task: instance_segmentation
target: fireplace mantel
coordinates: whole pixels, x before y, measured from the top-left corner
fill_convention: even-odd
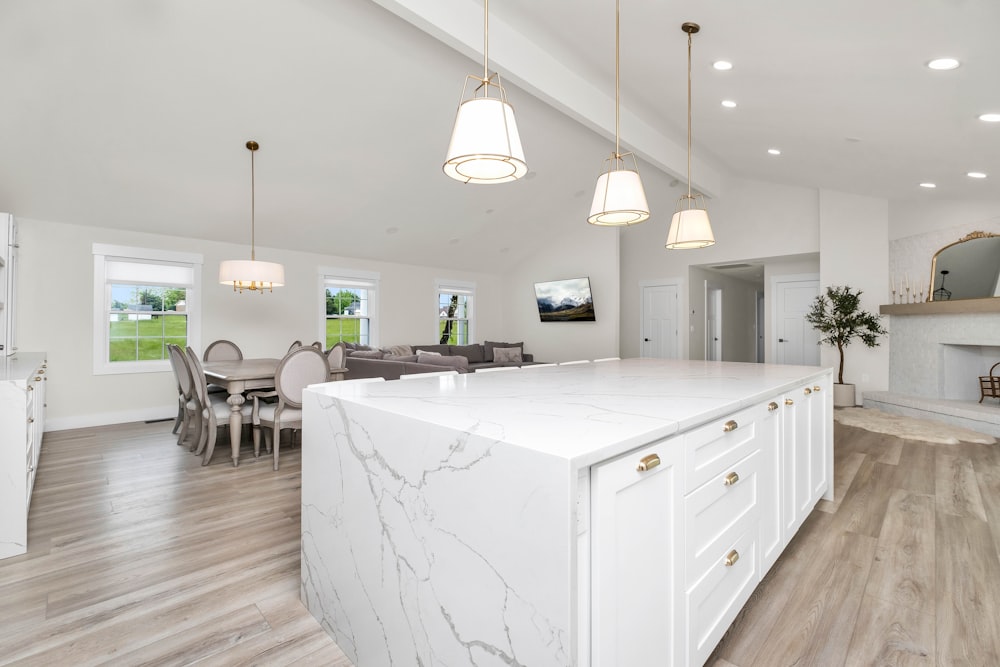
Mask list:
[[[939,301],[904,304],[884,304],[879,307],[880,314],[893,316],[908,315],[961,314],[1000,313],[1000,298],[994,297],[993,298],[967,299],[952,301]]]

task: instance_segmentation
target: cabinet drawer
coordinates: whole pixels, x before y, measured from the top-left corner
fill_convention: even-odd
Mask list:
[[[773,419],[775,413],[768,410],[768,402],[742,410],[724,419],[720,419],[692,430],[685,435],[685,461],[684,492],[688,493],[702,485],[761,447],[760,437],[765,437],[767,430],[761,428],[762,420]]]
[[[754,521],[744,525],[745,530],[717,554],[717,561],[702,578],[689,588],[685,597],[687,628],[687,665],[703,665],[755,588],[759,578],[758,527]],[[727,558],[731,558],[736,553],[739,559],[727,566]]]
[[[740,534],[750,522],[759,523],[763,456],[760,449],[746,458],[729,467],[687,496],[684,501],[685,525],[687,532],[686,582],[692,582],[699,578],[718,561],[718,554]]]

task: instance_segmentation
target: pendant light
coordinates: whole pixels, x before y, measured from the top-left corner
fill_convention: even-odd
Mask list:
[[[471,75],[467,76],[458,107],[452,135],[443,169],[445,174],[464,183],[491,184],[513,181],[525,175],[527,168],[512,108],[508,102],[498,74],[488,75],[488,30],[489,0],[484,1],[484,68],[482,77]],[[467,99],[470,82],[476,82],[470,95]]]
[[[279,287],[284,285],[284,268],[282,264],[255,260],[255,185],[254,152],[258,150],[259,144],[255,141],[251,140],[246,143],[246,148],[251,151],[251,251],[250,260],[230,260],[222,261],[220,265],[219,280],[221,284],[232,285],[234,290],[242,293],[243,290],[256,291],[262,293],[265,289],[273,292],[273,287]]]
[[[601,226],[624,226],[641,223],[650,217],[649,209],[638,170],[637,162],[633,153],[620,153],[620,75],[619,71],[620,51],[620,0],[616,0],[615,35],[615,149],[609,159],[605,160],[606,170],[598,177],[588,223]],[[632,169],[627,168],[625,158],[630,158]]]
[[[712,246],[715,242],[703,194],[692,195],[691,188],[692,113],[691,108],[691,55],[692,35],[699,32],[700,27],[697,23],[685,22],[680,28],[688,35],[687,107],[687,119],[688,123],[687,140],[687,162],[688,190],[686,195],[682,195],[678,201],[676,210],[673,214],[665,245],[666,249],[692,249]]]

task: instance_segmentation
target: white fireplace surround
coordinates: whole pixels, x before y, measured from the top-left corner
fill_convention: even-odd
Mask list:
[[[987,398],[979,405],[980,395],[978,377],[987,373],[992,365],[1000,360],[1000,313],[955,313],[924,315],[892,315],[889,323],[890,337],[889,392],[864,392],[864,405],[896,413],[948,422],[995,436],[1000,436],[1000,406],[997,399]]]

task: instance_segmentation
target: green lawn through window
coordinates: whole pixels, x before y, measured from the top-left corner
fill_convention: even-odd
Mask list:
[[[127,320],[125,315],[118,315],[125,320],[109,322],[109,357],[111,362],[124,361],[137,361],[158,360],[167,359],[166,345],[172,343],[184,347],[187,343],[187,317],[183,315],[164,315],[152,314],[149,319]]]

